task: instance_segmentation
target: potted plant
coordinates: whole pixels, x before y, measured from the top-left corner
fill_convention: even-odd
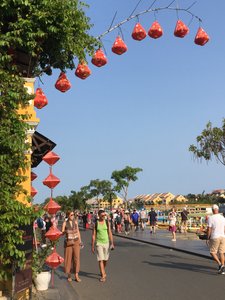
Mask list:
[[[48,244],[45,248],[42,248],[34,249],[33,253],[32,272],[32,276],[34,284],[37,290],[40,291],[46,290],[48,289],[51,278],[51,271],[49,267],[45,264],[46,259],[50,254],[52,250],[52,244]]]

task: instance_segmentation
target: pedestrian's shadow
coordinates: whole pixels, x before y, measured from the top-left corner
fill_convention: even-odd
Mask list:
[[[80,271],[79,274],[81,276],[93,279],[98,279],[100,276],[100,274],[93,273],[82,271]]]
[[[183,270],[200,273],[211,275],[217,275],[214,271],[214,273],[209,272],[209,270],[214,270],[215,272],[215,268],[209,266],[205,266],[198,264],[192,264],[177,262],[169,261],[165,261],[161,263],[156,263],[149,261],[142,261],[142,263],[149,264],[149,265],[163,268],[174,269],[178,269]]]

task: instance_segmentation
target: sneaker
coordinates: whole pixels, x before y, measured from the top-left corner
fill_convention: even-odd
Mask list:
[[[176,242],[176,239],[175,239],[170,240]]]
[[[224,275],[225,273],[225,269],[224,265],[220,265],[218,269],[218,274],[220,274]]]

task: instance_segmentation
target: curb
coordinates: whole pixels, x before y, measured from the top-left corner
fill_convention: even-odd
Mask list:
[[[137,238],[132,237],[124,236],[117,234],[113,234],[113,236],[115,236],[126,239],[140,242],[146,244],[148,244],[172,250],[179,252],[181,252],[192,255],[200,257],[206,259],[212,260],[212,258],[210,256],[199,253],[193,252],[188,250],[176,248],[177,247],[169,246],[165,245],[156,243],[149,241],[141,240]]]

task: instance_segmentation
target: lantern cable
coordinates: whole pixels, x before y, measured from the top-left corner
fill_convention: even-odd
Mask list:
[[[147,9],[151,9],[156,2],[158,0],[153,1],[153,2],[149,8]]]
[[[131,13],[129,17],[131,17],[136,10],[139,5],[142,1],[143,0],[139,0],[139,1],[136,5],[132,12]]]
[[[196,1],[194,2],[187,8],[185,9],[189,10],[198,2]]]
[[[164,7],[154,8],[147,9],[136,14],[128,17],[128,18],[120,22],[112,27],[113,22],[111,24],[110,28],[100,35],[95,38],[99,39],[102,38],[102,37],[116,29],[120,27],[127,22],[128,22],[133,19],[138,17],[141,15],[152,12],[157,12],[161,10],[168,10],[179,11],[183,11],[189,14],[194,18],[195,18],[200,22],[202,22],[202,20],[188,9],[184,8],[175,7],[171,7],[171,5],[176,1],[174,0],[170,3],[170,4]],[[192,7],[195,3],[192,3],[194,4],[190,6]],[[113,18],[113,21],[114,21],[115,18]]]
[[[108,30],[110,30],[111,29],[117,14],[117,10],[114,15]]]

